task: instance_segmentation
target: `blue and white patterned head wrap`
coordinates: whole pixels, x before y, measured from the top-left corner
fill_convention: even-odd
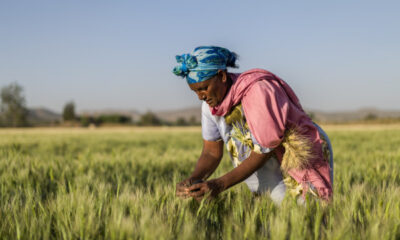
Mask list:
[[[176,60],[180,65],[175,67],[173,70],[173,73],[179,76],[186,77],[186,79],[189,84],[201,82],[209,79],[217,74],[219,69],[224,70],[228,67],[236,67],[235,62],[238,56],[234,53],[225,48],[212,46],[202,46],[195,48],[192,54],[184,54],[176,56]]]

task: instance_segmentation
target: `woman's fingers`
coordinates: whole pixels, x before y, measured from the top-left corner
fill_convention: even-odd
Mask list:
[[[183,199],[190,197],[191,196],[187,193],[176,193],[176,196]]]
[[[190,191],[189,190],[187,184],[185,182],[181,182],[176,185],[176,196],[182,198],[186,198],[191,196],[188,195]]]
[[[197,191],[197,190],[202,188],[202,187],[207,185],[204,183],[196,183],[198,184],[194,184],[192,185],[188,188],[190,192]]]
[[[215,191],[219,189],[215,189],[216,185],[211,184],[211,182],[200,182],[202,183],[197,183],[190,186],[185,186],[177,184],[176,192],[176,196],[183,198],[192,197],[197,200],[200,201],[203,199],[206,194],[211,194],[212,191]]]
[[[187,186],[181,185],[178,186],[177,184],[176,189],[177,193],[178,191],[181,192],[188,192],[189,191]]]
[[[207,191],[206,191],[203,189],[199,189],[198,191],[190,192],[189,195],[194,198],[198,198],[204,196]]]
[[[211,191],[211,190],[208,186],[208,184],[204,183],[201,183],[194,185],[188,189],[192,191],[190,191],[190,196],[197,199],[198,201],[198,198],[202,199],[204,195]]]

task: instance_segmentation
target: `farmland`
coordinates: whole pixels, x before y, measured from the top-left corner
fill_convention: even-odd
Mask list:
[[[316,201],[309,201],[306,207],[297,205],[293,199],[287,198],[281,206],[274,205],[267,195],[253,196],[242,183],[226,191],[216,201],[199,203],[193,200],[183,200],[175,198],[175,184],[189,175],[200,153],[202,145],[200,128],[110,128],[88,129],[69,128],[29,129],[0,129],[0,239],[260,239],[264,238],[281,239],[400,239],[400,125],[369,125],[345,126],[338,125],[324,127],[332,141],[335,162],[334,191],[334,201],[326,207]],[[219,176],[233,167],[226,153],[220,167],[213,176]]]

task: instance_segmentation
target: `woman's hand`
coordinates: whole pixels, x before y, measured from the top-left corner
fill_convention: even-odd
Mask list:
[[[196,183],[202,182],[202,180],[200,179],[189,177],[191,178],[188,178],[179,183],[176,184],[176,196],[184,199],[190,197],[189,193],[190,193],[189,187]]]
[[[209,195],[209,198],[213,198],[217,196],[220,193],[225,190],[225,187],[223,183],[220,179],[212,179],[212,180],[200,183],[194,184],[188,188],[189,192],[188,196],[195,198],[197,201],[201,201],[206,195]]]
[[[190,177],[177,184],[176,185],[176,196],[181,198],[185,198],[190,197],[189,193],[190,193],[189,187],[194,184],[201,182],[209,177],[215,170],[218,166],[221,160],[223,153],[223,141],[220,140],[216,141],[211,141],[203,140],[203,149],[200,157],[193,172]]]

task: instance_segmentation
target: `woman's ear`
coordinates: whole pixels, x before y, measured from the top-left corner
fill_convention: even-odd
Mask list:
[[[223,70],[219,69],[218,71],[218,75],[220,76],[222,83],[226,83],[227,81],[227,75],[225,70]]]

